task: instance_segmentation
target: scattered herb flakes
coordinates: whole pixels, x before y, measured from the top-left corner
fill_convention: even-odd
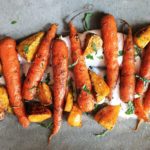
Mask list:
[[[108,130],[104,130],[103,132],[99,134],[95,134],[96,137],[103,137],[110,131]]]
[[[136,45],[134,45],[135,53],[135,57],[139,56],[141,59],[142,55],[142,49],[140,48]]]
[[[40,123],[41,126],[46,128],[49,129],[52,127],[53,123],[51,120],[50,122],[46,123],[42,122],[44,123]]]
[[[128,115],[135,113],[134,112],[134,106],[132,101],[129,101],[127,105],[127,109],[128,108],[126,112],[124,112]]]
[[[105,57],[101,56],[96,57],[99,59],[103,59]]]
[[[48,84],[49,86],[50,78],[50,73],[48,73],[46,78],[45,79],[46,84]]]
[[[85,86],[87,85],[83,85],[82,89],[86,92],[90,94],[91,94],[90,90]]]
[[[69,65],[68,68],[71,69],[76,65],[77,65],[78,61],[78,58],[74,63]]]
[[[123,56],[123,50],[119,50],[118,52],[118,56]]]
[[[85,13],[83,20],[83,26],[85,30],[89,30],[90,28],[90,21],[93,14],[94,13],[87,12],[89,13]]]
[[[10,24],[16,24],[18,22],[14,20],[10,22],[12,23]]]
[[[103,77],[106,82],[107,78],[106,73]]]
[[[135,77],[143,81],[144,83],[145,84],[150,83],[150,80],[140,76],[136,74]]]
[[[23,49],[26,55],[28,53],[29,49],[29,45],[25,45]]]
[[[92,44],[92,48],[95,52],[97,55],[97,48],[95,43],[93,41]]]
[[[92,59],[94,59],[92,55],[90,54],[89,54],[85,57],[88,59],[94,60]]]
[[[94,112],[97,112],[99,108],[100,104],[95,104],[94,107]]]

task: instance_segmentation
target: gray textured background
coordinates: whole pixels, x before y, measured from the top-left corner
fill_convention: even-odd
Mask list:
[[[66,121],[63,122],[62,128],[60,132],[57,136],[53,138],[50,145],[47,145],[47,137],[49,134],[49,130],[39,126],[40,125],[33,124],[27,129],[23,129],[17,122],[15,117],[9,114],[4,121],[0,122],[0,150],[48,150],[46,149],[55,150],[98,150],[96,149],[104,150],[150,150],[150,128],[147,124],[143,124],[138,132],[131,131],[135,124],[134,120],[124,120],[119,119],[118,123],[112,132],[102,138],[98,138],[93,135],[96,133],[100,133],[103,129],[94,121],[86,115],[83,116],[83,126],[81,129],[69,127]],[[0,0],[0,36],[9,35],[16,39],[24,37],[30,34],[46,28],[49,23],[55,22],[59,24],[59,33],[64,32],[64,27],[65,25],[62,20],[66,15],[70,14],[75,10],[81,10],[87,3],[91,3],[95,6],[93,10],[95,13],[92,23],[93,28],[98,27],[100,17],[102,12],[112,13],[116,18],[121,18],[127,20],[132,26],[142,25],[146,24],[150,22],[150,0],[82,0],[16,0]],[[83,30],[81,22],[82,15],[77,18],[75,23],[79,30]],[[14,19],[18,22],[13,25],[11,23]]]

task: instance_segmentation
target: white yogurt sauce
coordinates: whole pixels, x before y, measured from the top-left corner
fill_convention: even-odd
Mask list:
[[[103,49],[102,47],[98,49],[97,53],[93,52],[92,55],[94,59],[93,60],[85,58],[86,65],[89,69],[89,66],[92,66],[93,68],[92,70],[103,77],[105,74],[105,70],[100,70],[99,67],[105,67],[105,65],[104,56],[102,60],[97,57],[102,56],[103,56]],[[119,115],[121,117],[126,119],[131,118],[136,118],[136,115],[132,114],[133,115],[126,115],[125,113],[127,109],[127,104],[121,101],[119,94],[119,78],[117,84],[113,92],[113,97],[111,101],[109,101],[106,99],[102,100],[101,103],[106,102],[112,105],[121,105],[121,109]],[[19,55],[18,54],[18,58],[20,62],[22,67],[21,66],[22,71],[21,75],[23,73],[26,75],[31,64],[29,63],[23,58]],[[85,45],[84,44],[85,37],[87,33],[94,33],[100,36],[101,36],[101,34],[99,30],[92,30],[87,32],[81,33],[80,32],[79,37],[81,41],[81,46]],[[122,33],[118,33],[118,50],[123,50],[123,45],[125,37],[125,35],[124,34],[124,38]],[[71,58],[70,41],[68,36],[66,37],[61,37],[61,38],[66,44],[68,48],[69,52],[69,61],[71,64]],[[48,72],[49,74],[50,72],[50,83],[54,83],[53,82],[52,76],[53,77],[52,73],[52,69],[51,65],[49,65],[43,77],[43,81],[46,77]],[[138,72],[140,65],[140,57],[137,56],[135,59],[136,68],[136,72]],[[118,56],[118,62],[121,67],[122,61],[122,56]],[[0,77],[0,84],[5,84],[4,78],[2,77]]]

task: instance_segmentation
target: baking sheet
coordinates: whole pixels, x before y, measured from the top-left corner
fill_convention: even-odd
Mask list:
[[[102,132],[103,128],[98,125],[94,120],[85,114],[83,117],[83,126],[81,129],[69,127],[64,119],[61,130],[58,135],[53,138],[50,145],[47,144],[47,138],[49,134],[49,130],[40,126],[36,124],[31,124],[28,129],[23,129],[17,122],[16,118],[11,115],[7,115],[6,119],[0,122],[0,150],[68,150],[95,150],[99,149],[106,150],[150,150],[150,128],[148,124],[143,124],[140,128],[138,132],[133,131],[135,124],[135,120],[130,119],[128,120],[123,120],[120,118],[116,126],[113,131],[109,133],[105,136],[101,138],[94,137],[94,134]],[[58,33],[62,34],[62,32],[66,34],[68,30],[63,20],[66,16],[76,10],[81,10],[85,5],[89,4],[93,4],[94,6],[93,10],[95,13],[91,24],[93,28],[98,28],[99,24],[99,20],[102,12],[112,13],[117,19],[121,18],[126,20],[135,28],[142,25],[149,23],[150,19],[150,9],[145,9],[150,7],[150,0],[131,0],[133,1],[127,0],[69,0],[24,0],[0,0],[0,38],[7,35],[12,37],[16,39],[19,39],[31,34],[40,30],[46,29],[49,23],[53,23],[55,22],[59,24],[59,29]],[[81,21],[84,15],[80,15],[74,22],[80,31],[84,30],[83,29]],[[16,24],[11,24],[12,20],[16,20]]]

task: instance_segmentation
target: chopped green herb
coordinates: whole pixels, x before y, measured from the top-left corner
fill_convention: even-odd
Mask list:
[[[49,129],[52,127],[53,123],[51,120],[50,122],[46,123],[40,123],[41,126],[46,128]]]
[[[58,39],[62,39],[64,37],[61,35],[62,34],[58,35]]]
[[[124,112],[128,115],[135,113],[134,112],[134,106],[132,101],[129,101],[127,105],[128,108],[126,112]]]
[[[16,24],[18,22],[14,20],[10,22],[12,23],[10,24]]]
[[[78,58],[74,63],[69,65],[68,68],[71,69],[76,65],[77,65],[78,61]]]
[[[136,74],[135,77],[138,78],[143,81],[145,85],[148,83],[150,83],[150,80],[140,76]]]
[[[139,56],[141,59],[142,55],[142,49],[140,48],[136,45],[134,45],[135,53],[135,57]]]
[[[123,50],[119,50],[118,52],[118,56],[123,56]]]
[[[103,59],[105,57],[101,56],[96,57],[99,59]]]
[[[92,48],[95,52],[97,55],[97,48],[95,43],[93,41],[92,44]]]
[[[94,13],[87,12],[89,13],[85,13],[83,20],[83,26],[85,30],[89,30],[90,28],[90,21],[93,14]]]
[[[82,89],[86,92],[90,94],[91,94],[90,90],[85,86],[87,85],[83,85]]]
[[[85,57],[88,59],[94,60],[92,59],[94,59],[92,55],[90,54],[89,54]]]
[[[99,134],[95,134],[96,137],[103,137],[110,131],[108,130],[104,130],[103,132]]]
[[[100,105],[99,104],[95,104],[94,107],[94,111],[97,112],[99,108]]]
[[[106,73],[103,77],[106,82],[107,78]]]
[[[48,84],[49,86],[50,78],[50,73],[48,73],[46,78],[45,79],[46,84]]]
[[[27,54],[29,50],[29,45],[25,45],[24,47],[24,51],[26,55]]]

